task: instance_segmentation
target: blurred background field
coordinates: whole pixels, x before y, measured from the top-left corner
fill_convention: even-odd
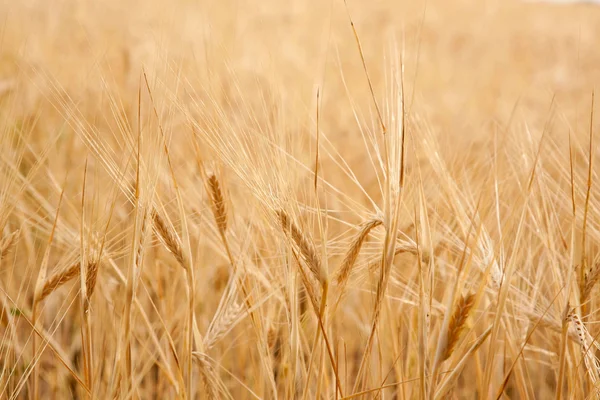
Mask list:
[[[103,76],[110,88],[124,98],[135,96],[142,64],[147,70],[179,72],[198,90],[226,86],[232,70],[241,88],[258,83],[264,90],[285,87],[285,104],[305,119],[314,97],[316,85],[323,86],[323,123],[331,130],[347,130],[353,126],[348,100],[340,78],[342,72],[354,102],[363,108],[371,104],[363,70],[343,2],[300,1],[270,2],[259,1],[169,2],[106,1],[94,3],[70,1],[49,2],[21,1],[3,3],[2,54],[0,69],[4,92],[17,84],[24,93],[22,114],[33,113],[43,105],[48,90],[43,76],[51,76],[77,101],[96,103],[104,89],[98,76]],[[566,115],[573,118],[589,99],[591,90],[599,79],[597,42],[600,10],[591,4],[552,4],[515,1],[452,1],[420,2],[382,1],[349,3],[373,82],[381,97],[390,51],[404,51],[407,89],[419,109],[440,132],[460,131],[462,136],[472,134],[491,121],[506,121],[516,103],[532,123],[544,123],[553,94]]]

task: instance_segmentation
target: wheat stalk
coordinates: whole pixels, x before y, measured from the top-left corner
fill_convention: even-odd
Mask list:
[[[334,374],[336,382],[336,388],[343,398],[342,388],[337,366],[325,328],[323,321],[324,312],[326,307],[329,284],[327,275],[321,264],[316,252],[313,246],[289,217],[284,210],[278,210],[277,213],[284,232],[290,237],[297,247],[312,273],[312,277],[318,281],[322,290],[320,302],[317,300],[317,296],[314,290],[314,285],[310,283],[309,275],[304,270],[299,261],[297,252],[294,250],[294,255],[298,263],[304,285],[311,301],[319,324],[319,328],[316,333],[314,342],[315,346],[319,336],[322,331],[327,351]],[[312,364],[309,362],[309,372]]]
[[[481,346],[485,341],[491,332],[491,327],[490,327],[475,340],[471,346],[465,353],[458,363],[454,366],[436,391],[434,398],[436,400],[446,398],[453,389],[459,376],[462,372],[468,360]]]

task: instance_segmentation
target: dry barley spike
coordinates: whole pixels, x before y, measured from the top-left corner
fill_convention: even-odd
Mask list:
[[[323,283],[326,279],[326,275],[323,270],[321,264],[314,247],[302,233],[295,223],[289,218],[286,212],[282,210],[278,210],[277,213],[284,232],[289,235],[298,248],[308,267],[319,282]]]
[[[211,201],[213,208],[213,213],[219,230],[222,236],[225,234],[227,227],[227,216],[223,194],[221,190],[220,184],[218,180],[214,174],[211,174],[208,179],[208,185],[209,183]]]
[[[45,281],[40,294],[36,301],[41,302],[42,301],[60,287],[71,280],[79,276],[80,272],[80,263],[78,262],[52,276]],[[87,270],[86,269],[87,274],[86,285],[88,293],[88,298],[91,298],[96,285],[98,268],[100,263],[98,260],[88,261]]]
[[[44,284],[40,295],[37,301],[40,302],[42,301],[58,288],[72,279],[79,276],[80,270],[80,262],[72,265],[66,269],[60,272],[55,274],[46,280]]]
[[[204,353],[198,352],[193,352],[192,354],[194,358],[197,362],[199,366],[200,373],[201,379],[204,389],[205,394],[207,399],[212,400],[218,399],[219,397],[218,383],[214,369],[211,364],[210,360]]]
[[[583,355],[583,359],[588,373],[593,384],[596,385],[600,377],[600,363],[595,355],[595,351],[591,350],[591,347],[596,343],[594,337],[592,337],[579,316],[573,310],[567,315],[567,320],[573,324],[574,326]]]
[[[97,277],[99,262],[89,262],[86,277],[86,282],[87,296],[89,300],[92,296],[96,286],[97,281]]]
[[[448,327],[448,342],[442,360],[446,360],[451,356],[454,349],[459,340],[464,329],[470,312],[474,304],[475,299],[475,295],[472,293],[466,296],[461,296],[456,306]]]
[[[362,224],[362,227],[360,231],[353,241],[343,260],[336,278],[337,285],[343,286],[347,280],[359,254],[363,244],[371,230],[382,224],[382,220],[378,218],[374,218]]]
[[[17,230],[4,237],[0,243],[0,260],[5,258],[8,253],[12,247],[13,243],[15,242],[15,238],[17,237],[20,232],[21,231],[17,229]]]
[[[600,264],[596,263],[590,273],[585,276],[585,282],[581,297],[581,302],[584,303],[589,297],[593,289],[597,283],[600,278]]]
[[[180,265],[185,269],[189,267],[185,256],[184,255],[180,241],[176,235],[172,230],[166,223],[162,217],[153,208],[152,213],[152,218],[157,231],[165,246],[169,252],[171,252]]]

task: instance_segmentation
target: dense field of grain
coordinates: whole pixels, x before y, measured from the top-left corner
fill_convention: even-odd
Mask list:
[[[1,0],[0,7],[0,399],[294,399],[595,398],[600,396],[600,283],[599,116],[594,116],[594,90],[600,83],[600,7],[588,4],[485,0],[372,1],[268,0],[79,1]]]

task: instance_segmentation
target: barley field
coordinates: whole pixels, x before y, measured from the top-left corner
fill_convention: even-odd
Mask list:
[[[483,0],[372,1],[346,0],[128,0],[80,1],[0,0],[0,399],[592,399],[600,397],[600,202],[599,161],[600,101],[593,93],[600,83],[600,8],[590,3]]]

